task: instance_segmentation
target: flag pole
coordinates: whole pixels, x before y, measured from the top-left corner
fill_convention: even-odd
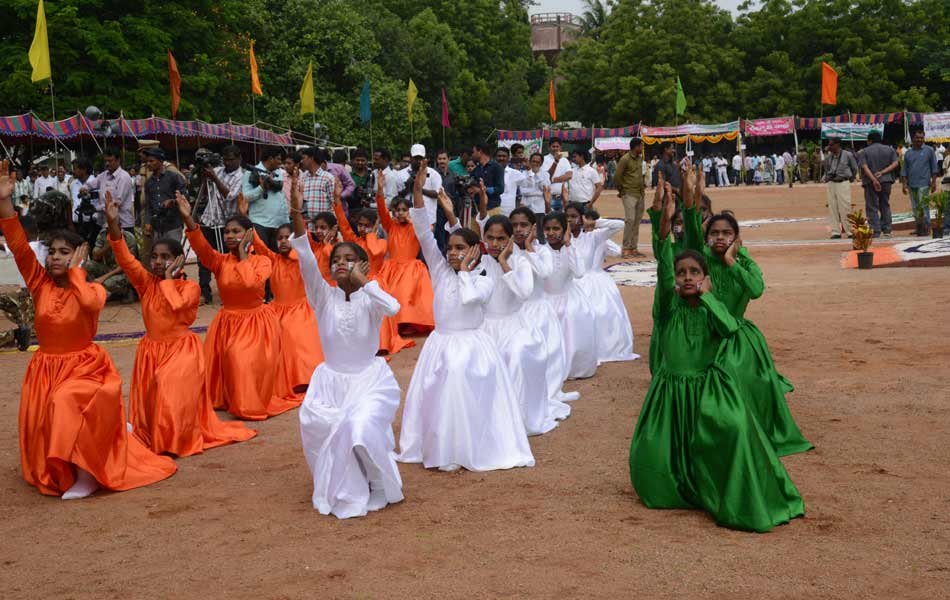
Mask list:
[[[55,105],[55,98],[53,80],[51,74],[50,75],[49,83],[51,98],[51,104],[52,120],[55,125],[56,120]],[[57,170],[59,165],[58,162],[58,155],[55,150],[56,146],[54,141],[54,162]]]
[[[253,90],[251,94],[252,112],[252,126],[256,127],[257,123],[256,119],[256,115],[255,96]],[[253,142],[253,156],[256,165],[257,157],[257,135],[252,136]],[[233,136],[233,129],[232,134]]]
[[[373,123],[371,119],[370,122],[370,151],[371,149],[370,155],[371,159],[374,154],[373,128]]]

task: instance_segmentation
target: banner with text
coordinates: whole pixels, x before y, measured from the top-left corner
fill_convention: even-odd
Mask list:
[[[829,123],[822,123],[821,134],[821,139],[837,138],[843,141],[867,141],[868,134],[872,131],[878,131],[883,137],[884,124]]]
[[[950,112],[944,112],[942,113],[924,113],[923,118],[924,132],[926,141],[941,142],[946,142],[950,141]]]
[[[687,135],[703,135],[729,133],[739,131],[739,120],[727,123],[709,125],[697,124],[688,124],[671,127],[666,127],[642,126],[641,131],[641,135],[657,138],[676,137]]]
[[[779,118],[771,118],[748,120],[744,120],[744,131],[747,136],[768,136],[791,135],[795,134],[795,125],[793,117],[781,117]]]

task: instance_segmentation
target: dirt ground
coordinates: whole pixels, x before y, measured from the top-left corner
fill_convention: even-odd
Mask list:
[[[448,474],[402,464],[406,501],[364,518],[342,521],[318,514],[310,505],[311,481],[301,452],[295,411],[252,426],[262,433],[254,440],[181,460],[176,476],[147,488],[71,502],[42,496],[20,479],[16,427],[19,387],[29,354],[0,353],[4,385],[0,395],[0,576],[3,598],[386,598],[390,597],[847,598],[939,598],[950,590],[950,392],[946,386],[950,356],[947,302],[950,268],[843,270],[839,261],[848,243],[829,243],[827,220],[759,226],[742,232],[766,277],[767,291],[747,312],[769,341],[777,366],[797,387],[788,400],[800,427],[817,449],[783,460],[806,502],[806,516],[765,535],[720,529],[703,512],[647,510],[630,486],[627,463],[629,443],[649,380],[646,357],[653,289],[622,287],[642,361],[602,366],[594,378],[566,386],[582,393],[572,417],[551,433],[530,439],[538,466],[501,472]],[[716,209],[733,209],[740,219],[826,217],[823,186],[711,190]],[[143,330],[137,306],[110,305],[103,311],[101,332]],[[391,363],[403,390],[407,388],[419,347],[398,354]],[[124,377],[131,375],[134,341],[106,345]],[[613,193],[601,208],[609,217],[623,214]],[[815,240],[823,243],[770,245],[768,240]],[[907,199],[895,190],[895,211],[908,210]],[[209,323],[215,307],[201,308],[199,324]],[[649,225],[640,228],[647,253]]]

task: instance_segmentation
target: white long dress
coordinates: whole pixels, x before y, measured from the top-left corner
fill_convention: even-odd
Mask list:
[[[632,327],[617,284],[603,268],[603,264],[610,237],[624,228],[623,221],[617,220],[598,219],[594,230],[587,232],[577,241],[586,259],[586,271],[583,277],[576,283],[588,298],[595,316],[598,363],[635,360],[640,357],[633,352],[634,341]]]
[[[550,404],[549,414],[559,421],[570,417],[571,409],[565,401],[577,400],[580,396],[577,392],[563,393],[562,388],[568,376],[567,361],[565,353],[563,332],[556,313],[544,290],[544,280],[553,273],[553,253],[537,250],[542,246],[535,241],[532,252],[524,252],[523,254],[532,267],[533,284],[531,294],[524,302],[521,311],[526,322],[536,324],[541,331],[545,344],[546,385]]]
[[[332,514],[340,518],[364,516],[367,512],[403,500],[402,482],[395,459],[395,442],[392,426],[400,400],[400,388],[386,361],[376,356],[380,327],[384,316],[394,316],[400,309],[399,303],[372,280],[346,299],[344,291],[328,285],[322,276],[306,236],[291,239],[292,247],[297,253],[308,300],[316,315],[325,360],[315,369],[299,413],[301,437],[305,456],[314,482],[312,505],[322,514]]]
[[[537,323],[527,321],[522,310],[524,302],[532,294],[534,282],[531,265],[521,249],[514,245],[511,255],[508,259],[509,270],[506,274],[497,260],[490,256],[482,256],[482,264],[488,277],[494,281],[494,290],[486,306],[486,316],[483,328],[495,344],[506,363],[515,391],[519,398],[527,435],[537,435],[545,433],[557,427],[557,422],[550,412],[550,404],[547,386],[538,384],[546,381],[546,355],[545,340]]]
[[[578,239],[570,246],[554,250],[548,245],[539,246],[537,252],[549,253],[553,263],[552,273],[545,281],[544,290],[554,309],[562,328],[563,344],[568,370],[568,379],[590,378],[595,374],[598,365],[594,315],[587,297],[576,284],[575,279],[583,276],[586,269],[584,254],[575,248]]]
[[[535,465],[521,414],[520,406],[504,362],[491,340],[482,329],[486,304],[492,294],[493,280],[476,272],[454,272],[440,252],[425,217],[425,209],[410,209],[410,216],[433,282],[435,329],[427,338],[417,361],[406,397],[401,426],[399,461],[450,470],[463,467],[474,472]]]

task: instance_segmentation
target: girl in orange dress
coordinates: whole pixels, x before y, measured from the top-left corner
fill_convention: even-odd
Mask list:
[[[200,294],[199,284],[183,278],[184,253],[179,240],[163,239],[152,244],[149,272],[131,253],[125,242],[118,220],[118,207],[107,190],[105,197],[105,212],[109,230],[109,241],[117,262],[140,297],[142,313],[147,332],[137,347],[131,384],[129,412],[134,434],[154,452],[174,454],[180,457],[200,453],[208,449],[253,438],[257,433],[240,422],[222,422],[216,415],[206,392],[204,355],[200,338],[188,328],[196,318]]]
[[[389,260],[383,264],[379,277],[385,290],[396,298],[402,308],[395,318],[401,333],[426,333],[434,329],[432,284],[427,268],[417,257],[420,251],[420,245],[408,215],[413,201],[404,197],[397,197],[391,204],[392,217],[387,209],[384,201],[376,201],[380,221],[388,237]],[[376,175],[380,181],[379,185],[384,185],[382,173]]]
[[[281,361],[285,377],[301,401],[316,366],[323,362],[324,357],[319,338],[317,322],[313,310],[307,300],[296,252],[291,249],[290,243],[293,227],[289,223],[280,226],[277,231],[278,252],[274,252],[254,233],[254,248],[256,253],[270,260],[272,265],[270,284],[274,298],[266,307],[275,315],[280,325]]]
[[[339,224],[339,229],[344,241],[353,242],[362,248],[368,256],[369,272],[367,276],[370,281],[378,281],[385,290],[379,276],[384,264],[388,245],[387,240],[379,238],[376,233],[377,213],[372,209],[365,209],[355,214],[358,233],[354,232],[344,212],[339,196],[335,193],[334,198],[334,211]],[[380,331],[380,352],[393,355],[401,350],[415,345],[415,341],[403,339],[399,334],[398,324],[393,317],[384,316]],[[377,203],[385,204],[383,192],[383,181],[377,181]]]
[[[67,231],[50,235],[47,268],[40,265],[30,247],[11,200],[16,178],[9,175],[9,164],[5,160],[0,165],[0,227],[33,299],[35,307],[35,328],[40,346],[29,363],[22,387],[18,422],[21,466],[24,479],[45,495],[61,495],[64,500],[86,497],[100,487],[118,491],[144,486],[167,478],[177,470],[171,458],[155,455],[127,431],[120,377],[108,353],[93,341],[107,293],[101,284],[86,282],[86,272],[81,266],[89,249],[76,234]]]
[[[262,420],[299,406],[303,399],[295,396],[282,370],[277,367],[281,364],[280,327],[276,317],[263,304],[265,282],[272,274],[272,262],[265,257],[249,253],[253,243],[253,225],[245,216],[235,216],[227,221],[223,234],[228,253],[219,253],[212,248],[192,218],[188,201],[181,194],[177,194],[178,207],[185,225],[187,238],[202,264],[214,273],[223,305],[212,321],[207,333],[204,346],[207,363],[206,380],[209,395],[215,408],[225,409],[235,416],[245,420]]]

